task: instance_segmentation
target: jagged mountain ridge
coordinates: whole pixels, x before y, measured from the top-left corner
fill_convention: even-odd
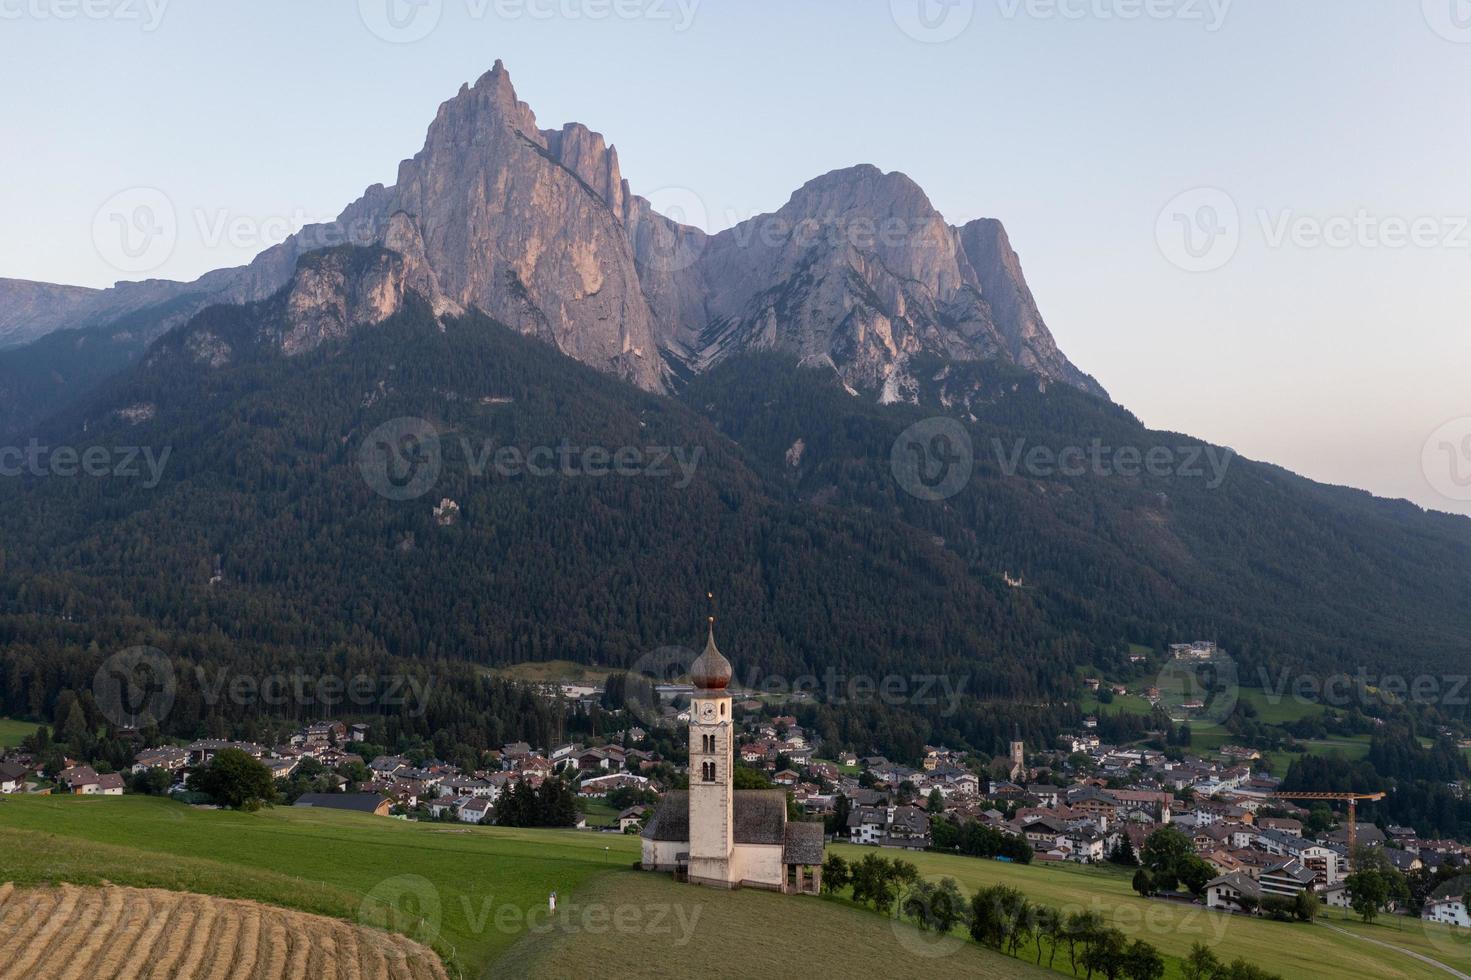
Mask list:
[[[193,283],[127,283],[74,298],[89,325],[103,321],[114,305],[120,315],[190,295],[197,310],[212,302],[237,303],[264,300],[289,281],[301,255],[335,243],[384,245],[407,256],[418,285],[441,314],[475,308],[586,363],[653,391],[665,391],[679,374],[706,370],[737,351],[775,349],[834,368],[847,384],[888,400],[913,396],[907,362],[919,353],[957,360],[1000,359],[1104,397],[1105,391],[1061,354],[1038,313],[1000,223],[986,219],[958,228],[947,225],[913,180],[868,165],[835,171],[804,184],[783,208],[712,236],[659,214],[621,175],[616,149],[580,122],[543,131],[500,63],[440,106],[420,152],[401,163],[394,186],[372,185],[331,224],[308,226],[243,267],[212,272]],[[145,344],[179,321],[174,308],[170,321],[132,335]],[[0,333],[22,314],[0,309]],[[64,317],[51,316],[46,328],[73,325]]]

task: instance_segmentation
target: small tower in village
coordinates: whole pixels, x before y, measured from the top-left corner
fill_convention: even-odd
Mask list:
[[[732,699],[726,689],[732,677],[732,665],[718,650],[713,634],[715,616],[711,615],[706,648],[691,666],[690,675],[695,691],[691,694],[689,740],[689,876],[692,881],[728,886],[734,879],[731,866],[734,840],[734,809],[733,776],[735,735],[732,714]]]
[[[1010,778],[1013,782],[1021,780],[1025,773],[1025,753],[1024,742],[1018,725],[1016,726],[1009,747],[1009,758],[1011,763]]]

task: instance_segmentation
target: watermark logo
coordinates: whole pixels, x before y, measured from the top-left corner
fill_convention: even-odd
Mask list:
[[[1166,260],[1188,272],[1211,272],[1226,266],[1235,256],[1248,230],[1268,249],[1397,251],[1409,249],[1471,251],[1471,216],[1464,214],[1399,214],[1378,212],[1365,207],[1339,212],[1307,213],[1294,208],[1256,208],[1247,220],[1230,194],[1216,188],[1198,188],[1176,196],[1160,213],[1156,226],[1157,243]]]
[[[960,36],[971,24],[975,15],[975,0],[890,0],[891,17],[902,32],[916,41],[935,44],[947,42]]]
[[[895,905],[891,917],[891,930],[901,946],[910,954],[923,959],[938,959],[952,955],[965,945],[965,941],[951,932],[957,925],[967,920],[970,911],[969,904],[952,878],[922,878],[906,888]]]
[[[1275,705],[1289,699],[1299,704],[1321,706],[1342,709],[1354,706],[1416,704],[1436,706],[1445,709],[1462,709],[1471,704],[1471,674],[1372,674],[1362,665],[1352,671],[1340,671],[1329,674],[1303,673],[1284,668],[1274,674],[1264,667],[1258,669],[1258,684],[1268,704]]]
[[[442,464],[439,432],[433,424],[423,418],[399,417],[383,423],[372,430],[364,440],[359,451],[359,469],[367,485],[382,497],[396,502],[415,499],[427,493],[438,480]]]
[[[161,24],[170,0],[3,0],[0,4],[0,20],[74,21],[78,19],[92,21],[114,21],[139,24],[140,30],[146,33],[154,32]]]
[[[697,655],[694,650],[675,645],[661,647],[643,654],[629,667],[624,686],[624,708],[645,725],[655,728],[664,721],[664,699],[658,690],[659,686],[679,684],[686,677]]]
[[[205,704],[213,707],[226,702],[237,707],[257,707],[263,705],[278,709],[292,707],[299,715],[302,709],[339,709],[347,707],[358,712],[389,713],[415,718],[425,716],[434,685],[434,677],[399,674],[376,676],[360,673],[355,675],[288,673],[257,675],[234,673],[227,669],[218,670],[211,676],[204,666],[198,665],[194,667],[195,684]]]
[[[1173,198],[1161,211],[1156,221],[1156,242],[1163,256],[1175,266],[1189,272],[1209,272],[1222,268],[1234,258],[1241,242],[1241,222],[1239,210],[1232,196],[1217,188],[1204,187],[1187,191]]]
[[[404,935],[426,946],[431,946],[440,933],[443,919],[442,902],[438,891],[428,879],[413,873],[393,877],[380,882],[367,892],[359,906],[357,919],[360,924]]]
[[[653,191],[647,198],[653,211],[680,226],[689,226],[700,231],[687,233],[684,227],[671,227],[661,222],[650,222],[641,230],[637,250],[638,265],[655,272],[675,272],[689,268],[699,259],[705,244],[704,228],[708,227],[708,211],[701,197],[689,188],[670,186]]]
[[[141,479],[143,488],[150,490],[158,486],[173,450],[168,445],[157,451],[152,446],[124,446],[110,447],[97,445],[81,448],[70,446],[48,446],[33,438],[24,446],[0,446],[0,477],[16,477],[24,475],[49,478],[72,478],[82,476],[93,478]]]
[[[1215,490],[1224,483],[1230,463],[1235,457],[1234,451],[1209,445],[1156,445],[1145,448],[1127,445],[1111,446],[1096,438],[1087,445],[1066,446],[1059,450],[1048,446],[1029,444],[1027,440],[1018,438],[1008,447],[998,438],[991,440],[998,467],[1008,478],[1023,474],[1030,477],[1046,479],[1055,477],[1076,478],[1087,475],[1135,479],[1145,476],[1156,478],[1201,479],[1207,489]]]
[[[1451,42],[1464,44],[1471,43],[1471,0],[1422,0],[1422,9],[1427,23],[1437,35]]]
[[[359,14],[363,23],[373,35],[389,43],[404,44],[416,42],[428,36],[439,24],[443,11],[443,0],[359,0]]]
[[[683,490],[692,484],[705,455],[705,448],[667,445],[623,446],[577,445],[568,441],[526,447],[496,444],[488,438],[477,442],[462,434],[457,442],[469,477],[479,479],[494,477],[512,481],[521,479],[637,477],[671,480],[674,488]],[[426,419],[404,416],[384,423],[369,433],[359,449],[359,469],[367,485],[381,496],[394,501],[412,500],[425,494],[437,483],[444,462],[439,431]]]
[[[171,662],[159,649],[146,646],[136,646],[107,657],[93,678],[93,696],[103,716],[116,726],[137,729],[160,723],[172,710],[177,690],[177,678]]]
[[[1235,710],[1240,691],[1240,682],[1236,662],[1224,651],[1209,644],[1175,652],[1159,673],[1155,681],[1159,707],[1165,710],[1173,721],[1197,727],[1223,726]]]
[[[1422,469],[1431,487],[1447,499],[1457,501],[1471,501],[1471,416],[1463,416],[1447,422],[1430,435],[1422,449]]]
[[[114,268],[125,273],[145,273],[159,268],[172,256],[178,237],[178,219],[173,203],[163,191],[152,187],[134,187],[119,192],[103,203],[94,214],[92,232],[94,245],[100,257]]]
[[[1471,928],[1467,924],[1468,900],[1471,896],[1471,876],[1462,875],[1438,885],[1426,899],[1421,916],[1421,927],[1425,936],[1439,952],[1452,957],[1460,957],[1471,950]]]
[[[1030,19],[1075,21],[1090,20],[1131,22],[1140,20],[1167,21],[1202,24],[1206,33],[1215,33],[1223,27],[1233,0],[998,0],[1002,16],[1009,21],[1023,15]]]
[[[902,432],[891,448],[890,466],[894,478],[901,488],[919,500],[940,501],[953,496],[965,487],[971,476],[974,465],[973,445],[967,430],[958,420],[946,417],[933,417],[914,424]]]
[[[465,0],[462,13],[471,21],[477,22],[492,18],[499,21],[638,21],[669,24],[676,33],[688,31],[694,23],[701,0]],[[437,29],[443,18],[445,0],[359,0],[360,19],[372,34],[389,43],[406,44],[420,41]]]

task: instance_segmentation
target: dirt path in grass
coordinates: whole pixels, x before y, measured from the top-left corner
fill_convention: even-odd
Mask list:
[[[1457,970],[1446,964],[1418,952],[1375,939],[1363,936],[1325,922],[1323,925],[1337,933],[1382,947],[1389,950],[1395,951],[1420,961],[1430,966],[1441,970],[1461,980],[1471,980],[1471,976]]]

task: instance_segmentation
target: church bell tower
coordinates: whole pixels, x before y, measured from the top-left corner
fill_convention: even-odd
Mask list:
[[[706,647],[690,668],[690,677],[695,689],[691,697],[689,759],[689,876],[693,882],[729,886],[733,883],[733,778],[735,737],[732,714],[732,699],[726,689],[732,675],[731,665],[716,647],[711,616]]]

